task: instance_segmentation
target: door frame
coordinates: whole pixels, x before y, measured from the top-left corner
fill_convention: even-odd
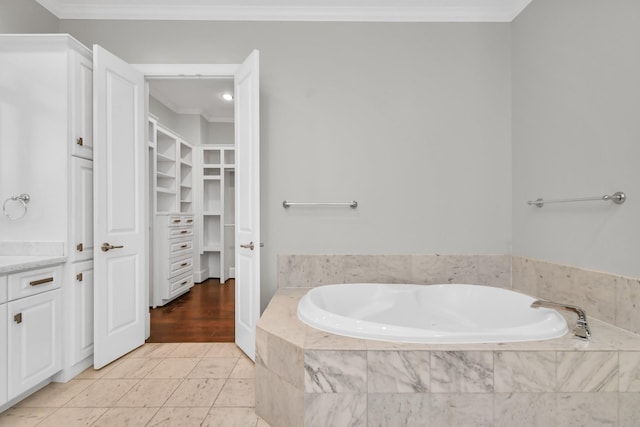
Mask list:
[[[236,72],[242,64],[131,64],[131,66],[138,70],[144,75],[145,81],[149,79],[170,78],[180,79],[199,78],[226,78],[235,79]],[[150,311],[146,312],[146,323],[147,339],[150,329]],[[147,288],[146,295],[149,299],[150,289],[150,280],[146,280]],[[147,97],[146,113],[148,117],[148,95]],[[237,311],[238,300],[235,305],[234,310]],[[150,212],[147,212],[147,218],[150,218]],[[145,125],[145,130],[149,127]],[[148,175],[148,170],[144,172]],[[238,252],[236,247],[235,252]]]

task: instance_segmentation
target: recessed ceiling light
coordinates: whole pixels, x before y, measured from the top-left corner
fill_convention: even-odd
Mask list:
[[[221,98],[226,101],[233,101],[233,94],[226,92],[221,94]]]

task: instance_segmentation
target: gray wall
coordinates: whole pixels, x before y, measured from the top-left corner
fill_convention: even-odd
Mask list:
[[[0,0],[0,33],[57,33],[60,20],[51,13],[33,0]]]
[[[510,24],[369,24],[347,23],[265,23],[62,21],[60,31],[69,32],[87,45],[97,43],[131,63],[239,63],[255,48],[261,52],[261,188],[263,305],[276,289],[277,254],[300,253],[499,253],[511,252],[511,129]],[[359,209],[282,209],[282,200],[358,200]]]
[[[640,216],[640,90],[640,3],[636,0],[534,0],[513,24],[513,223],[514,254],[636,277],[640,276],[640,228],[638,220]],[[619,190],[625,191],[629,198],[623,206],[597,202],[547,206],[541,209],[527,206],[525,201],[539,197],[554,198],[608,194]]]

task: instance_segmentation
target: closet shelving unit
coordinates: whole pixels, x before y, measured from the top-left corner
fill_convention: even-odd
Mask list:
[[[149,200],[150,208],[150,220],[153,225],[150,241],[150,252],[152,256],[151,271],[150,306],[155,307],[163,305],[189,290],[194,284],[193,268],[194,264],[193,247],[194,225],[195,225],[193,195],[194,173],[194,148],[175,133],[162,125],[154,118],[150,118],[148,130],[150,176],[153,187],[151,193],[155,196]]]
[[[210,277],[219,277],[222,284],[228,279],[235,277],[235,226],[234,222],[235,214],[235,148],[231,146],[202,146],[202,169],[203,187],[202,209],[203,229],[202,254],[206,259]]]

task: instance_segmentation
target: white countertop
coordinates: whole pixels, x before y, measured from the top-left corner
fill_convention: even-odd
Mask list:
[[[66,256],[0,256],[0,274],[7,273],[28,269],[53,265],[65,262],[67,258]]]

